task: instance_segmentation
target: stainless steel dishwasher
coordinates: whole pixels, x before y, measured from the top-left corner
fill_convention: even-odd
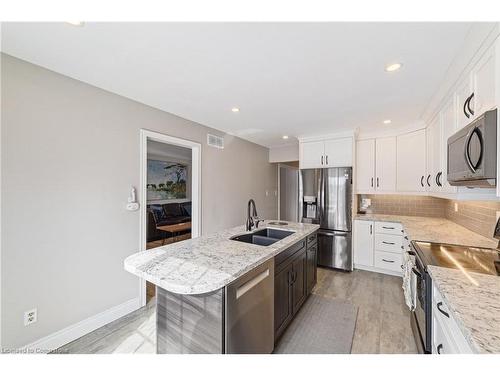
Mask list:
[[[225,296],[225,353],[232,354],[259,353],[267,354],[272,352],[274,348],[274,257],[241,277],[227,286]]]

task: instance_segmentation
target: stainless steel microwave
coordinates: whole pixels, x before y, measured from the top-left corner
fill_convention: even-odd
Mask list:
[[[448,139],[447,146],[447,179],[450,184],[456,186],[479,187],[492,187],[496,186],[497,155],[497,109],[486,112],[470,124],[456,133]]]

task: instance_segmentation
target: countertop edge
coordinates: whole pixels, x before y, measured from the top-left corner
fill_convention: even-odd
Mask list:
[[[319,225],[313,224],[307,224],[313,226],[300,234],[299,237],[268,254],[264,255],[257,261],[250,264],[234,274],[230,275],[216,283],[202,287],[193,287],[180,284],[174,284],[170,282],[165,283],[160,280],[150,277],[148,273],[137,269],[136,267],[127,263],[128,260],[134,258],[144,252],[135,253],[128,256],[123,262],[125,270],[130,273],[154,284],[159,287],[172,293],[186,295],[198,295],[209,294],[221,289],[248,272],[274,257],[305,238],[319,229]],[[264,227],[277,228],[271,225],[267,225]],[[152,250],[156,249],[161,250],[161,246]]]
[[[440,293],[448,309],[463,335],[472,351],[477,354],[486,354],[491,353],[482,349],[480,345],[476,341],[473,337],[470,329],[466,327],[461,317],[461,314],[457,312],[454,308],[453,304],[449,300],[447,294],[440,286],[438,281],[436,281],[436,275],[433,274],[433,268],[445,268],[443,267],[428,265],[427,269],[432,279],[432,284],[436,286]]]

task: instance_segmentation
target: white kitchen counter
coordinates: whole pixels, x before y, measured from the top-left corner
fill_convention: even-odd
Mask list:
[[[454,269],[432,266],[428,266],[428,271],[432,279],[433,284],[439,291],[452,317],[457,324],[473,352],[478,353],[500,353],[500,277],[491,275],[481,274]]]
[[[212,292],[225,286],[252,269],[278,254],[300,240],[317,230],[320,226],[313,224],[291,223],[285,226],[271,226],[268,221],[264,221],[257,230],[265,229],[266,227],[294,231],[295,233],[269,246],[262,246],[231,240],[232,236],[246,233],[244,225],[212,234],[167,245],[150,250],[136,253],[125,259],[124,264],[125,270],[150,282],[170,292],[180,294],[202,294]]]
[[[393,215],[365,214],[359,214],[355,216],[355,220],[367,220],[376,221],[397,222],[402,224],[410,240],[451,244],[479,247],[496,248],[498,242],[491,238],[487,238],[449,220],[442,218],[438,218],[411,216]]]

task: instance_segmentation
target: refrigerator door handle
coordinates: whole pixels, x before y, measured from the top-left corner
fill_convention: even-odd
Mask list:
[[[331,233],[333,232],[325,232],[320,230],[318,233],[318,235],[322,235],[332,237],[345,237],[351,232],[337,232]]]

